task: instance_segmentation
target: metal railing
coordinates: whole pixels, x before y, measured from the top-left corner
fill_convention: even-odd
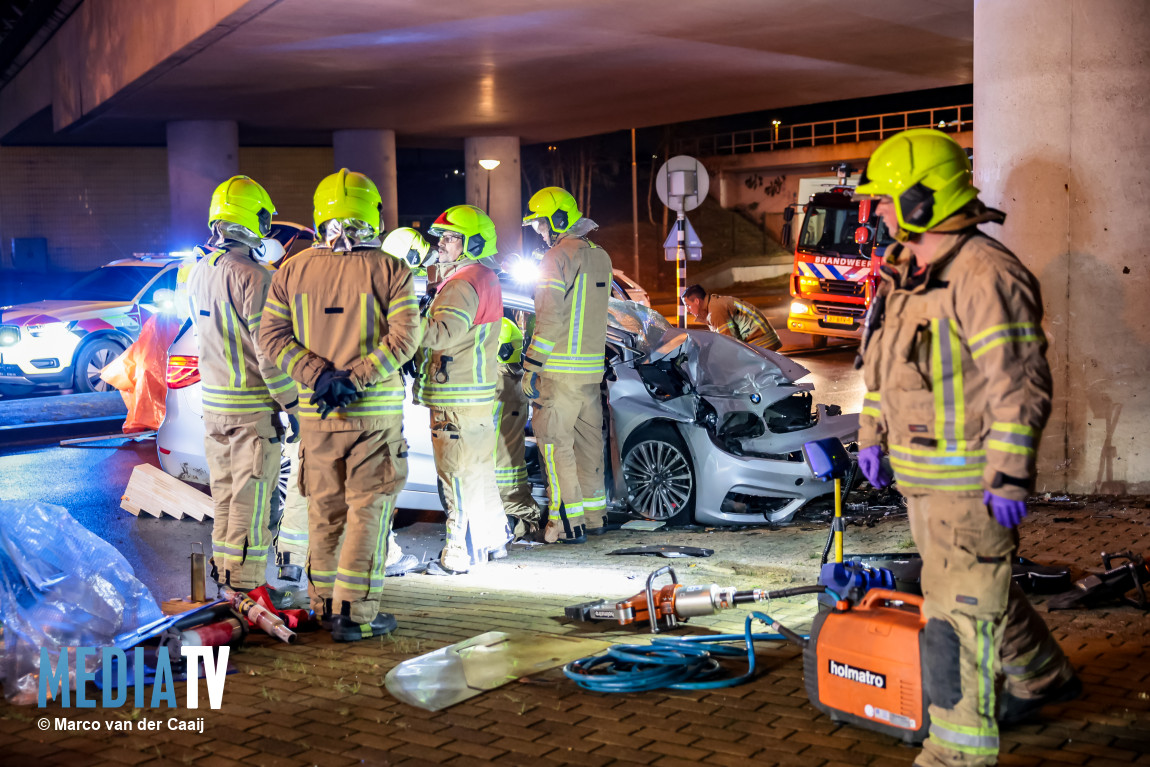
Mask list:
[[[931,127],[950,133],[972,130],[973,126],[973,104],[933,108],[789,125],[774,125],[764,128],[676,140],[673,154],[685,154],[696,156],[726,155],[882,140],[908,128]]]

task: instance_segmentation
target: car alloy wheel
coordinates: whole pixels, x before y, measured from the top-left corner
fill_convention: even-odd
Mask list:
[[[119,356],[125,348],[115,341],[108,338],[97,338],[82,346],[75,357],[76,370],[74,384],[75,391],[81,393],[113,391],[113,387],[99,376],[104,368]]]
[[[659,427],[645,432],[628,451],[623,461],[623,472],[631,507],[644,518],[666,522],[679,521],[689,522],[694,502],[694,473],[689,456],[682,442],[670,427]]]

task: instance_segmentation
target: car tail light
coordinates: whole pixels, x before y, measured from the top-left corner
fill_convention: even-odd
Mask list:
[[[198,356],[173,355],[169,356],[166,373],[166,383],[169,389],[180,389],[200,382],[200,373],[198,367]]]

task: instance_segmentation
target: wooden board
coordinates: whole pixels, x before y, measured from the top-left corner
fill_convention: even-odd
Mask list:
[[[166,514],[177,519],[187,516],[199,521],[214,518],[214,508],[210,496],[171,476],[151,464],[140,464],[134,468],[121,500],[121,508],[138,517],[142,513],[156,517]]]

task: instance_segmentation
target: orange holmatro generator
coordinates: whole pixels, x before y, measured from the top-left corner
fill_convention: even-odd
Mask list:
[[[841,601],[833,611],[819,614],[814,621],[804,655],[804,676],[810,701],[834,721],[845,722],[898,737],[909,743],[918,743],[926,738],[929,725],[926,698],[922,681],[921,635],[926,622],[921,612],[922,596],[872,588],[856,607]]]

